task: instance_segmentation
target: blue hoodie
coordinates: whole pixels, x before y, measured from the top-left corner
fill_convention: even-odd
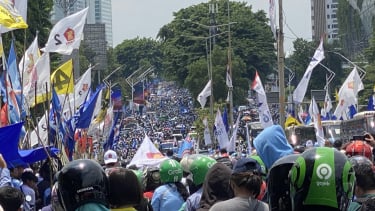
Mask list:
[[[287,155],[292,154],[294,150],[288,142],[285,135],[284,131],[280,125],[273,125],[266,128],[254,139],[253,143],[256,149],[257,153],[260,157],[264,163],[268,170],[270,169],[273,163],[280,158]]]

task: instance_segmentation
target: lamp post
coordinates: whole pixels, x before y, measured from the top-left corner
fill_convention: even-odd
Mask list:
[[[357,67],[360,72],[359,75],[360,73],[360,78],[363,79],[366,74],[366,71],[357,65],[346,57],[340,53],[335,51],[327,51],[327,52],[336,54],[337,55],[338,55],[345,60],[351,64],[355,67]]]

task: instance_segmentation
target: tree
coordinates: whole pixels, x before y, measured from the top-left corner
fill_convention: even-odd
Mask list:
[[[209,44],[206,44],[210,37],[209,28],[213,37],[211,41],[214,48],[228,49],[228,16],[227,5],[228,1],[221,0],[216,2],[219,9],[214,18],[207,14],[208,3],[202,3],[188,8],[182,9],[174,14],[175,18],[172,22],[162,27],[158,34],[158,38],[161,40],[164,54],[163,69],[167,75],[173,75],[180,84],[184,84],[184,80],[188,75],[188,71],[187,67],[193,62],[206,57],[209,52]],[[251,7],[245,5],[247,3],[230,2],[230,21],[237,23],[231,25],[231,38],[233,54],[243,61],[246,66],[241,77],[249,78],[254,75],[255,70],[265,73],[270,73],[273,65],[276,61],[275,49],[273,45],[274,41],[270,30],[267,24],[267,19],[265,13],[261,11],[254,13]],[[227,59],[224,57],[223,68],[227,65]],[[209,27],[210,23],[214,20],[213,26]],[[238,71],[233,68],[233,72]]]

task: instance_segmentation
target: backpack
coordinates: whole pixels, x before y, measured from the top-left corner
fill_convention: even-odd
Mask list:
[[[375,210],[375,196],[370,196],[372,197],[360,198],[359,198],[355,201],[361,205],[359,209],[357,210],[360,211],[371,211]]]

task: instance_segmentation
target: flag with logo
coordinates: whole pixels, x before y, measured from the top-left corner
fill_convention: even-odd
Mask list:
[[[212,94],[211,91],[211,81],[210,79],[204,88],[199,94],[197,99],[203,109],[204,105],[205,106],[207,100],[208,99],[206,98]]]
[[[234,128],[232,136],[230,139],[227,149],[228,152],[232,152],[236,150],[235,147],[235,143],[237,138],[237,134],[239,125],[240,115],[238,115],[237,118]]]
[[[358,92],[364,89],[364,86],[361,79],[359,75],[356,67],[355,66],[349,75],[344,82],[338,93],[339,102],[338,103],[334,113],[334,114],[338,120],[339,119],[345,115],[346,115],[346,110],[347,110],[349,106],[358,104],[357,103],[357,96]]]
[[[21,29],[28,28],[28,26],[26,22],[20,13],[17,9],[14,4],[14,1],[6,0],[0,0],[0,25],[1,25],[7,28],[16,29]],[[26,2],[26,8],[27,6],[27,1],[25,0],[23,1]],[[23,5],[25,4],[24,2]]]
[[[259,118],[263,128],[265,128],[273,125],[273,122],[271,114],[267,103],[267,99],[266,94],[263,87],[262,83],[257,71],[256,72],[255,78],[252,84],[252,88],[257,94],[257,98],[258,108]]]
[[[39,143],[39,139],[40,137],[40,141],[45,145],[48,145],[48,124],[46,116],[48,115],[46,110],[46,113],[40,119],[36,128],[31,132],[30,137],[31,147],[37,146]]]
[[[51,81],[53,84],[57,94],[61,94],[66,95],[66,94],[73,93],[74,84],[73,75],[73,64],[72,59],[69,59],[69,60],[56,69],[51,75]]]
[[[144,140],[138,149],[130,163],[127,165],[129,166],[135,165],[139,168],[146,166],[152,167],[153,166],[157,166],[162,162],[168,158],[163,156],[163,155],[156,147],[152,142],[149,137],[145,134]]]
[[[309,113],[312,117],[312,118],[314,125],[316,136],[316,140],[318,141],[319,145],[320,146],[324,146],[325,141],[324,139],[324,135],[323,128],[322,126],[320,113],[316,102],[314,96],[311,101],[309,109]]]
[[[327,88],[324,102],[324,106],[321,110],[321,115],[322,115],[324,119],[330,119],[329,114],[332,108],[333,108],[331,99],[328,92],[328,90]]]
[[[85,100],[91,86],[91,74],[92,70],[90,66],[81,77],[75,85],[74,91],[75,93],[75,101],[76,107],[80,106]]]
[[[30,106],[31,107],[35,106],[35,102],[37,104],[45,101],[48,99],[46,93],[50,93],[50,58],[48,53],[44,53],[38,60],[35,65],[35,66],[32,70],[31,74],[31,78],[30,82],[28,86],[24,86],[24,94],[25,98]]]
[[[73,49],[78,49],[80,45],[82,39],[84,26],[88,10],[88,7],[76,13],[66,17],[57,22],[51,31],[48,40],[44,49],[42,49],[46,52],[55,52],[60,54],[69,55],[72,53]]]
[[[215,125],[215,136],[218,141],[220,148],[225,148],[228,146],[229,142],[228,134],[227,134],[224,123],[223,122],[220,110],[218,108],[217,112],[214,125]]]
[[[233,88],[231,75],[230,74],[230,67],[228,63],[227,67],[226,76],[226,84],[228,88]]]
[[[303,77],[300,81],[293,93],[293,101],[296,103],[302,103],[306,92],[309,81],[310,80],[313,69],[325,58],[324,54],[323,43],[323,39],[322,37],[319,45],[315,52],[313,57],[310,62],[305,72]]]
[[[209,145],[212,144],[210,133],[208,125],[208,121],[206,116],[203,120],[204,130],[204,139],[205,145]]]

